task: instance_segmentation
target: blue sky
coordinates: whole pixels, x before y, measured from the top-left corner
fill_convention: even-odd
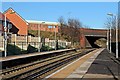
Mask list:
[[[28,20],[34,20],[49,21],[53,21],[57,22],[59,17],[62,16],[67,20],[69,18],[75,18],[80,20],[80,23],[81,21],[83,25],[86,25],[92,28],[100,28],[100,29],[105,27],[104,24],[106,21],[108,11],[109,12],[116,14],[117,14],[118,6],[117,8],[118,4],[117,2],[3,2],[2,5],[2,11],[4,11],[10,7],[11,7],[25,19]]]

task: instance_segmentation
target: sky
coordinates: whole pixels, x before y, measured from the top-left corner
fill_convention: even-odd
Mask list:
[[[116,2],[2,2],[2,12],[3,12],[9,8],[10,7],[11,7],[20,15],[25,19],[28,20],[38,20],[43,21],[58,22],[58,18],[61,16],[63,16],[66,21],[67,21],[68,18],[72,18],[79,19],[82,24],[87,26],[91,28],[100,29],[104,29],[105,27],[104,23],[107,21],[107,17],[110,17],[106,15],[108,14],[106,13],[112,12],[110,13],[117,14],[118,7],[118,3]]]

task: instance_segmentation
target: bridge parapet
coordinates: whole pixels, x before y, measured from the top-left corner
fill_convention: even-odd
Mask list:
[[[91,29],[81,28],[80,31],[82,34],[87,35],[93,35],[97,36],[98,35],[99,36],[104,35],[102,36],[106,36],[107,32],[107,30],[101,29]]]
[[[84,36],[88,36],[91,37],[89,36],[94,37],[108,37],[105,35],[86,35]]]

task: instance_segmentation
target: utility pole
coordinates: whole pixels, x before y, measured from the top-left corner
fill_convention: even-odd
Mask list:
[[[5,58],[7,55],[7,27],[6,23],[7,25],[6,20],[6,13],[5,16],[5,20],[4,33],[4,50]]]
[[[54,25],[55,33],[55,51],[56,49],[56,27]]]
[[[8,15],[7,13],[3,16],[5,16],[5,19],[4,26],[5,24],[4,29],[4,54],[6,58],[7,55],[7,28],[8,30],[7,25],[6,15]],[[12,11],[9,13],[10,14],[14,14],[16,12]]]
[[[112,52],[111,49],[111,45],[112,47],[111,43],[112,39],[111,41],[111,35],[112,37],[111,32],[112,23],[111,22],[110,31],[110,54]]]
[[[113,14],[111,13],[106,14],[110,16],[111,16],[111,20],[110,31],[110,54],[112,52],[111,49],[111,32],[112,22]]]
[[[38,23],[38,47],[39,45],[38,52],[42,51],[41,50],[42,45],[41,42],[41,26],[42,26],[44,25],[42,24],[46,22],[41,22],[42,23]]]
[[[40,37],[40,25],[38,23],[38,44],[39,48],[38,46],[38,52],[40,52],[40,45],[41,39],[40,41],[41,37],[40,39],[41,35]]]
[[[107,50],[109,50],[109,29],[107,29]]]
[[[114,16],[115,17],[115,21],[116,31],[116,58],[118,58],[118,16],[111,13],[109,13],[107,14],[113,17]],[[111,32],[110,33],[110,41],[111,41]],[[110,50],[111,52],[111,48],[110,46]],[[111,27],[110,30],[111,31]],[[111,43],[111,42],[110,42],[110,43]]]
[[[116,58],[118,58],[118,16],[116,14],[115,18],[116,24]]]

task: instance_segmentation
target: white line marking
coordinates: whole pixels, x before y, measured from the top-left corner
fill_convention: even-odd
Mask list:
[[[50,77],[64,69],[69,66],[76,62],[84,57],[85,57],[90,54],[92,53],[90,52],[89,53],[81,57],[73,62],[62,68],[51,74],[45,77],[43,80],[45,80]],[[92,52],[93,52],[97,51],[95,50],[93,51]],[[98,49],[97,48],[97,50],[98,50]],[[102,50],[103,50],[103,49],[102,48]]]
[[[78,68],[71,74],[66,78],[83,78],[86,73],[91,65],[99,54],[101,53],[102,49],[98,51],[92,56],[88,59],[82,64],[81,64],[79,68]],[[76,73],[80,75],[78,76],[73,76],[76,75]],[[88,61],[91,60],[90,62]]]

